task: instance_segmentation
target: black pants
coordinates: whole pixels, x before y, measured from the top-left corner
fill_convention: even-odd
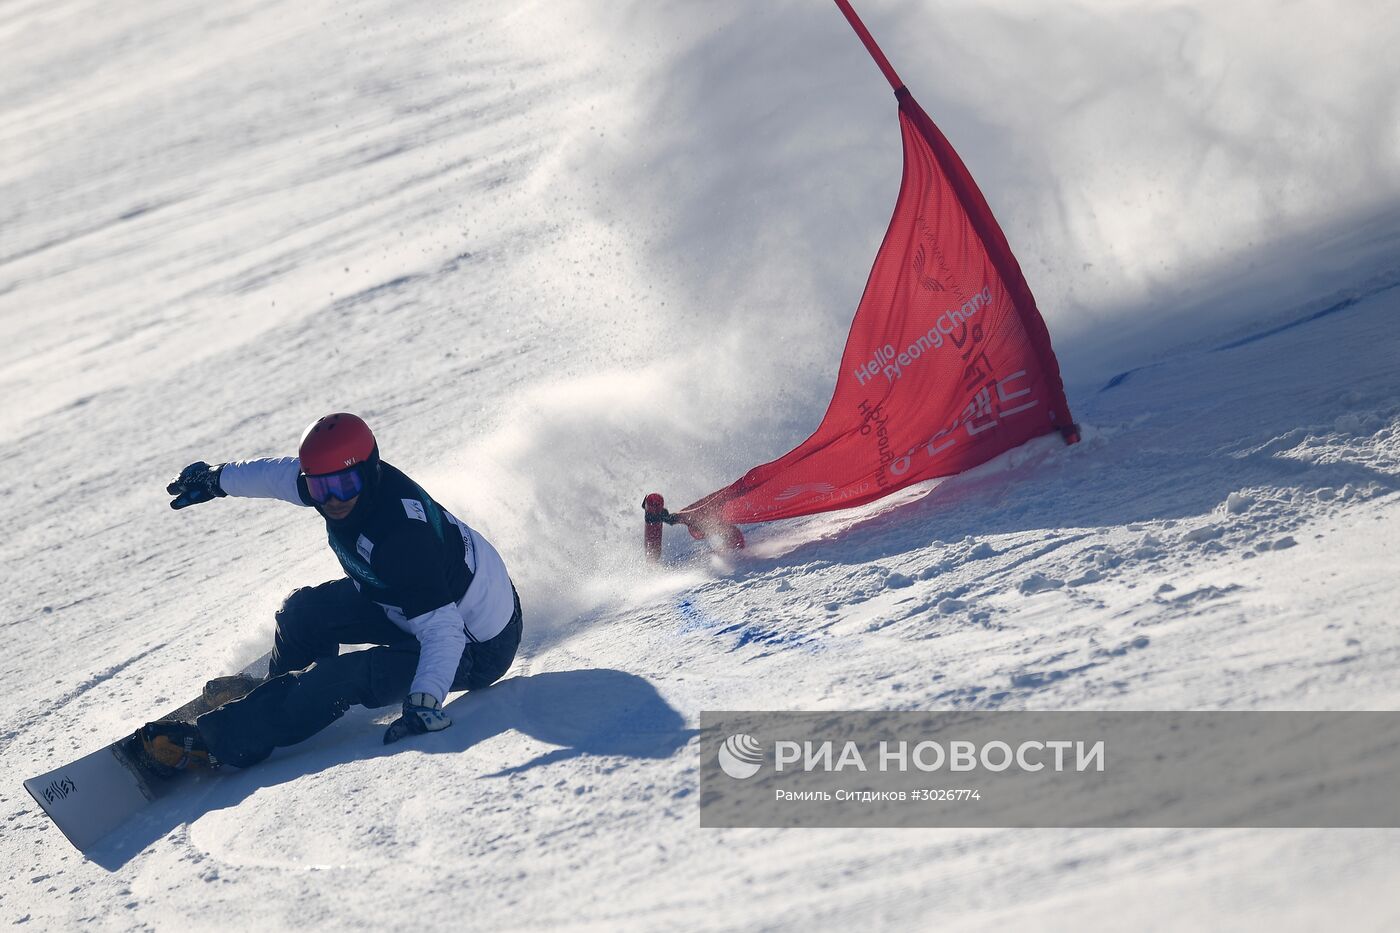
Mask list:
[[[277,624],[268,680],[242,698],[201,716],[196,723],[212,753],[222,762],[245,768],[267,757],[273,749],[301,742],[335,721],[355,704],[374,709],[403,701],[417,669],[420,647],[416,637],[392,624],[379,606],[360,594],[348,578],[292,591],[276,615]],[[514,660],[523,630],[520,603],[516,593],[514,615],[500,634],[485,642],[468,642],[452,683],[452,690],[473,690],[489,686],[505,674]],[[341,644],[372,644],[378,646],[339,655]]]

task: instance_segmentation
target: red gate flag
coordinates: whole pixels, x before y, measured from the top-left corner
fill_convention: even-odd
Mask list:
[[[896,91],[903,144],[903,179],[890,225],[877,254],[847,340],[832,400],[818,429],[798,447],[664,520],[686,523],[697,536],[737,524],[779,519],[864,504],[911,484],[964,471],[1040,435],[1059,430],[1071,444],[1077,438],[1046,326],[1011,249],[975,182],[945,137],[905,88],[845,0],[836,0]]]

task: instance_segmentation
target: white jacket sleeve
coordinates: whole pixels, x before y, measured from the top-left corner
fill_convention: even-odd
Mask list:
[[[419,660],[409,693],[428,693],[441,702],[445,701],[466,647],[467,639],[462,617],[456,605],[449,603],[434,610],[407,620],[406,627],[419,641],[421,648]]]
[[[299,459],[293,457],[234,461],[224,464],[219,476],[219,486],[228,496],[278,499],[300,505],[308,505],[300,497],[297,480],[300,473]]]

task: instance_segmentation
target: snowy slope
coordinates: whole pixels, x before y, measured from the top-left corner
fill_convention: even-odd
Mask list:
[[[0,750],[0,918],[44,928],[629,927],[1283,928],[1394,928],[1400,839],[1386,831],[700,831],[693,732],[701,709],[1396,709],[1400,635],[1390,618],[1400,588],[1400,66],[1390,63],[1398,29],[1384,4],[1228,4],[861,4],[895,64],[982,182],[1045,310],[1086,439],[1072,449],[1043,439],[965,476],[861,509],[754,530],[747,554],[717,558],[675,535],[662,571],[641,565],[639,499],[653,487],[684,503],[802,439],[824,410],[835,360],[898,183],[898,137],[888,90],[834,9],[811,3],[486,4],[229,2],[219,6],[15,1],[0,7],[0,457],[4,509]],[[513,679],[450,704],[453,729],[384,750],[375,713],[357,709],[312,741],[165,803],[88,862],[66,847],[19,781],[108,741],[265,650],[281,595],[336,573],[316,521],[289,506],[227,501],[173,514],[162,485],[186,461],[288,453],[305,422],[336,407],[360,411],[378,428],[385,453],[494,539],[513,568],[526,610],[526,643]]]

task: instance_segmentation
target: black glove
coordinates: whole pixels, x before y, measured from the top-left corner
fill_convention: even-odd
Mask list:
[[[219,486],[219,478],[223,463],[212,467],[205,462],[199,461],[186,466],[175,480],[168,484],[167,493],[176,497],[170,504],[172,509],[180,509],[227,495]]]
[[[384,744],[390,744],[407,736],[439,731],[451,725],[451,720],[441,709],[441,703],[434,697],[425,693],[415,693],[409,695],[403,703],[402,715],[389,726],[384,735]]]

